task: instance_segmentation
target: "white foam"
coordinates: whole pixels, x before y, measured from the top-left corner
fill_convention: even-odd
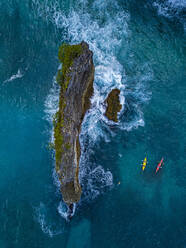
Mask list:
[[[36,219],[40,225],[41,228],[43,232],[44,233],[48,235],[52,238],[53,236],[58,235],[62,233],[64,232],[60,229],[61,230],[56,230],[56,227],[53,227],[53,226],[50,222],[46,220],[47,216],[47,210],[45,204],[44,204],[41,202],[39,206],[34,208],[35,212]]]
[[[161,15],[165,16],[169,18],[176,17],[178,17],[179,13],[183,10],[182,9],[186,7],[186,1],[184,0],[168,0],[161,2],[163,1],[156,0],[153,4],[157,9],[158,10],[158,14]]]
[[[52,175],[53,177],[53,182],[57,189],[57,193],[60,193],[61,195],[60,188],[61,185],[59,180],[58,177],[55,167],[55,160],[54,162]]]
[[[52,86],[50,89],[50,91],[46,98],[44,105],[45,105],[45,109],[44,109],[46,116],[45,116],[47,120],[51,123],[52,123],[53,117],[55,113],[56,113],[58,109],[59,95],[59,86],[56,81],[56,76],[54,76]]]
[[[4,83],[9,82],[10,82],[16,79],[21,78],[25,75],[23,74],[22,74],[20,69],[18,69],[17,73],[13,75],[8,79],[4,81]]]
[[[58,110],[59,102],[59,86],[56,81],[56,76],[54,76],[52,86],[48,95],[46,98],[44,105],[45,105],[44,112],[45,112],[45,116],[44,118],[51,124],[52,128],[50,130],[50,135],[51,137],[50,142],[54,143],[53,126],[52,127],[53,119],[55,114]]]
[[[135,89],[126,92],[127,82],[127,76],[124,68],[116,56],[124,43],[126,43],[131,34],[128,25],[130,18],[129,14],[120,8],[115,1],[108,0],[106,1],[92,1],[91,6],[88,6],[88,2],[82,0],[76,1],[74,9],[70,9],[68,14],[64,13],[61,9],[59,1],[43,1],[46,3],[41,3],[37,0],[34,0],[35,7],[38,6],[39,15],[48,21],[53,23],[55,28],[60,30],[63,29],[62,35],[65,34],[65,39],[73,43],[80,43],[82,40],[87,41],[94,55],[95,72],[94,89],[94,94],[91,100],[92,106],[85,116],[81,131],[80,140],[82,151],[88,150],[88,153],[82,153],[80,164],[80,180],[83,187],[83,193],[82,200],[86,199],[90,200],[95,198],[100,194],[111,188],[113,184],[113,178],[112,174],[109,170],[105,170],[102,166],[90,163],[89,158],[93,147],[102,137],[107,143],[114,134],[109,127],[110,124],[115,125],[119,128],[129,131],[140,126],[144,126],[143,115],[140,108],[140,104],[144,101],[148,101],[149,97],[145,92],[145,84],[150,78],[147,69],[140,78],[135,79],[136,82]],[[104,115],[105,109],[104,101],[109,92],[115,88],[121,89],[120,98],[122,106],[121,112],[118,116],[120,121],[116,124],[108,121]],[[125,110],[126,99],[130,93],[134,95],[136,100],[132,107],[136,107],[135,115],[132,121],[122,120],[122,116]],[[51,122],[51,117],[56,111],[58,92],[54,89],[47,98],[45,106],[48,120]],[[63,218],[67,219],[67,211],[62,201],[57,209]],[[108,10],[111,4],[115,14],[113,16]],[[87,138],[88,144],[85,143]]]
[[[91,201],[101,194],[102,194],[113,186],[113,178],[112,174],[109,170],[105,171],[103,167],[101,165],[97,165],[89,162],[89,161],[84,154],[81,158],[80,170],[80,174],[79,176],[80,182],[83,188],[83,193],[81,201]]]
[[[61,216],[62,217],[67,221],[69,221],[69,214],[68,210],[69,211],[66,204],[62,201],[61,200],[58,206],[58,212]],[[74,216],[76,208],[76,204],[73,204],[73,209],[71,215],[72,216]]]
[[[178,8],[179,7],[184,8],[182,7],[186,7],[186,1],[184,0],[168,0],[168,3],[172,5],[174,7]]]
[[[119,62],[115,55],[121,46],[121,42],[130,36],[130,32],[128,28],[128,22],[130,18],[129,14],[120,9],[116,2],[110,0],[100,3],[97,1],[93,1],[90,12],[86,2],[78,1],[76,2],[77,6],[73,7],[77,10],[71,9],[67,16],[60,8],[58,1],[54,1],[52,5],[50,4],[50,9],[45,6],[42,6],[43,10],[39,13],[43,13],[43,17],[47,18],[47,20],[52,22],[58,28],[62,28],[66,30],[68,40],[71,40],[72,43],[77,43],[83,40],[87,41],[91,49],[94,53],[95,72],[94,93],[92,100],[92,108],[95,109],[90,111],[89,118],[87,118],[88,124],[87,122],[86,128],[93,138],[94,141],[102,133],[100,121],[108,122],[104,117],[105,108],[103,103],[109,91],[115,88],[119,88],[121,91],[120,97],[122,105],[122,113],[124,109],[125,99],[124,91],[125,89],[126,77],[124,68]],[[107,9],[111,3],[114,9],[115,8],[115,14],[113,18]],[[104,24],[99,20],[103,18],[104,20]],[[99,18],[95,18],[94,14],[99,16]],[[134,125],[134,129],[138,122]]]
[[[62,218],[63,217],[67,222],[68,220],[68,210],[66,204],[62,201],[61,200],[58,207],[58,211]]]

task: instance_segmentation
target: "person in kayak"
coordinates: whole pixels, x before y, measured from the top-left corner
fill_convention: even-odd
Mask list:
[[[160,162],[159,162],[157,166],[155,174],[156,173],[158,172],[161,167],[162,169],[162,165],[165,163],[163,163],[164,159],[163,157]]]
[[[144,171],[146,167],[147,163],[147,157],[145,157],[142,164],[142,171]]]

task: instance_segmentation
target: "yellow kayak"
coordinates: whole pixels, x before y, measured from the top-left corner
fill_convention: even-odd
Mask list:
[[[142,170],[144,171],[145,168],[147,164],[147,158],[145,157],[142,164]]]

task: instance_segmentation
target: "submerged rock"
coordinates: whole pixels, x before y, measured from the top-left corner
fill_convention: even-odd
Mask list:
[[[118,118],[117,116],[120,111],[122,107],[121,103],[120,105],[120,100],[119,96],[120,94],[120,90],[118,89],[113,89],[109,94],[105,101],[107,105],[106,112],[105,111],[105,116],[110,120],[115,121],[113,122],[118,122]]]
[[[86,112],[90,106],[90,98],[93,93],[94,68],[93,59],[93,53],[90,51],[87,43],[83,42],[77,45],[71,45],[63,44],[59,49],[59,59],[62,64],[62,69],[59,70],[57,76],[57,81],[60,85],[59,111],[56,114],[54,120],[54,132],[56,159],[56,169],[61,185],[61,191],[64,202],[68,205],[70,210],[72,209],[72,205],[80,200],[81,194],[81,187],[79,181],[79,162],[81,153],[81,149],[79,140],[79,136],[83,119]]]

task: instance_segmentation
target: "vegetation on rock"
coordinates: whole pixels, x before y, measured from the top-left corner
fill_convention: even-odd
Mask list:
[[[92,57],[93,55],[89,48],[88,43],[82,42],[77,45],[70,45],[64,44],[60,46],[58,55],[59,59],[62,64],[62,68],[58,71],[56,79],[60,86],[59,109],[55,115],[53,120],[54,130],[54,144],[56,160],[56,171],[60,180],[63,199],[70,207],[74,202],[78,202],[81,196],[81,186],[79,182],[79,162],[81,153],[81,149],[79,141],[79,134],[81,130],[81,124],[85,114],[90,105],[90,98],[93,92],[94,66]]]
[[[79,56],[82,52],[82,48],[81,44],[76,45],[72,45],[66,44],[65,43],[60,46],[58,54],[58,57],[61,63],[63,64],[62,69],[58,70],[57,78],[56,78],[58,83],[62,86],[66,79],[66,82],[69,82],[70,78],[67,78],[66,76],[69,72],[70,68],[72,65],[75,58]],[[65,87],[66,88],[68,87],[68,83]]]
[[[81,44],[75,45],[69,45],[65,43],[61,45],[59,49],[58,56],[59,59],[62,64],[62,69],[58,70],[57,76],[56,79],[58,83],[59,83],[61,87],[60,94],[59,107],[59,111],[55,114],[53,122],[54,128],[54,140],[55,140],[54,144],[56,156],[56,171],[59,172],[59,168],[61,161],[62,154],[64,151],[63,147],[69,149],[70,145],[69,143],[65,144],[64,145],[64,141],[61,130],[63,128],[64,120],[63,115],[66,104],[65,101],[64,94],[68,86],[70,80],[69,71],[70,73],[70,68],[73,64],[74,59],[79,56],[82,52],[82,48]]]

